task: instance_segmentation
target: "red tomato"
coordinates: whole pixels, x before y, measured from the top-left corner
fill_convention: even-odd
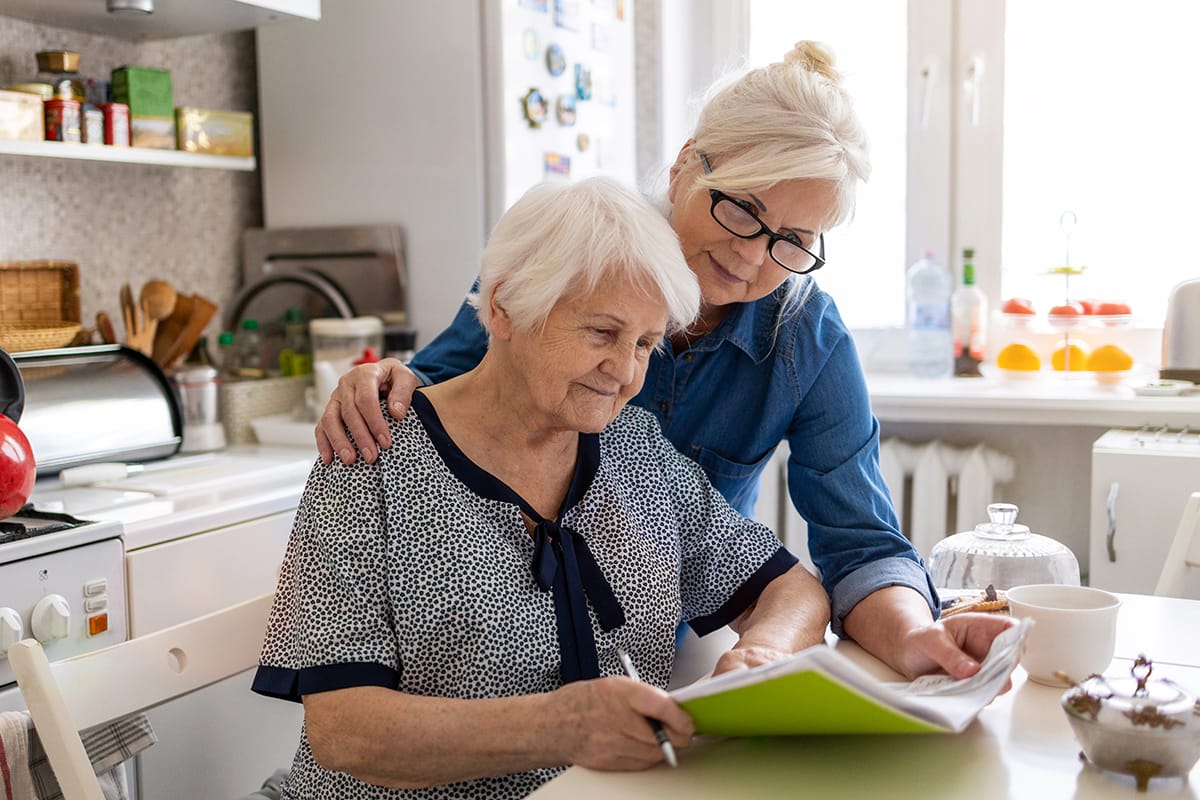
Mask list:
[[[1128,304],[1119,302],[1102,302],[1097,305],[1095,313],[1099,315],[1127,315],[1131,314],[1131,309]]]
[[[1079,303],[1083,308],[1086,315],[1093,315],[1098,313],[1097,308],[1099,304],[1099,301],[1092,299],[1080,300]]]
[[[1004,302],[1002,308],[1002,312],[1008,314],[1017,314],[1032,315],[1036,313],[1030,300],[1023,298],[1012,298]]]
[[[36,469],[31,446],[27,438],[16,424],[6,416],[0,415],[0,519],[12,516],[26,504],[33,490],[36,477]]]
[[[1086,313],[1082,304],[1073,300],[1064,304],[1052,306],[1048,313],[1052,316],[1079,316]]]

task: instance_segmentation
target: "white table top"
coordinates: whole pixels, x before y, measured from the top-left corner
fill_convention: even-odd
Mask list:
[[[1105,772],[1079,760],[1079,748],[1058,702],[1063,691],[1028,682],[1020,667],[1013,675],[1013,689],[990,704],[967,730],[957,735],[827,736],[700,740],[681,755],[678,770],[661,766],[640,773],[596,772],[576,766],[532,795],[543,800],[605,798],[794,798],[798,797],[959,799],[1038,798],[1200,798],[1200,764],[1192,770],[1188,781],[1158,778],[1150,783],[1150,795],[1138,795],[1133,777]],[[1107,674],[1122,672],[1143,649],[1156,662],[1154,675],[1172,678],[1194,692],[1200,692],[1200,602],[1122,594],[1125,601],[1118,622],[1117,656]],[[851,643],[838,645],[880,675],[888,670]]]

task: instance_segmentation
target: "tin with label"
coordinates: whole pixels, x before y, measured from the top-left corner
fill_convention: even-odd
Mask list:
[[[78,101],[59,98],[53,98],[44,102],[45,119],[45,133],[47,141],[81,142],[82,138],[81,121],[81,105]]]
[[[104,115],[104,123],[103,140],[106,145],[125,147],[130,146],[129,107],[124,103],[110,102],[99,105]]]

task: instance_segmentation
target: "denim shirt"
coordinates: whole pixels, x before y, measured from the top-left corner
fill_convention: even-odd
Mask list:
[[[807,521],[809,553],[831,598],[834,632],[841,636],[844,617],[869,593],[893,585],[908,586],[923,596],[936,617],[939,605],[929,576],[912,544],[900,533],[895,511],[878,463],[879,426],[870,409],[869,396],[853,341],[830,296],[814,287],[800,310],[792,312],[776,332],[776,320],[789,287],[786,283],[774,293],[756,302],[737,304],[716,328],[677,354],[668,341],[651,357],[643,389],[631,402],[653,412],[670,442],[700,465],[716,489],[741,513],[752,518],[761,474],[778,443],[789,442],[788,491],[797,511]],[[425,384],[448,379],[476,367],[487,348],[486,336],[472,308],[464,302],[451,326],[420,351],[409,365]]]

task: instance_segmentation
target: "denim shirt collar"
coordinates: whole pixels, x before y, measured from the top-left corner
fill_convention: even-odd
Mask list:
[[[712,332],[698,340],[691,348],[697,351],[714,351],[726,341],[742,351],[756,363],[764,361],[769,355],[775,344],[774,328],[780,310],[795,278],[789,278],[771,294],[757,301],[732,304],[732,308]]]

